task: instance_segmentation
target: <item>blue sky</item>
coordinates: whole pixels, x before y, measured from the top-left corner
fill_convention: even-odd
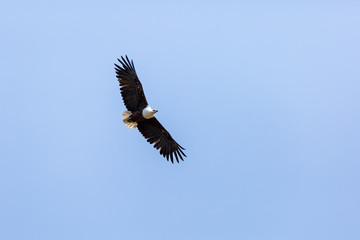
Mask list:
[[[0,5],[0,109],[0,239],[127,239],[250,239],[360,239],[359,175],[360,117],[360,4],[355,1],[262,2],[214,1],[150,1],[3,1]],[[126,53],[133,60],[151,107],[159,110],[156,116],[186,150],[187,159],[178,165],[166,161],[146,142],[138,131],[127,129],[120,119],[124,108],[113,68],[115,60]]]

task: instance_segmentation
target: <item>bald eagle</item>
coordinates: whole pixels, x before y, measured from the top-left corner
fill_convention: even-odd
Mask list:
[[[124,124],[133,129],[137,127],[140,132],[150,144],[154,144],[154,148],[160,149],[160,154],[169,161],[169,156],[173,164],[174,162],[174,155],[178,163],[179,159],[183,160],[183,156],[186,157],[183,151],[185,149],[176,142],[169,133],[154,116],[154,114],[159,111],[152,109],[146,100],[142,85],[136,73],[134,65],[132,59],[131,62],[127,56],[126,56],[118,60],[121,64],[121,66],[115,64],[116,76],[119,82],[122,98],[127,109],[122,115]]]

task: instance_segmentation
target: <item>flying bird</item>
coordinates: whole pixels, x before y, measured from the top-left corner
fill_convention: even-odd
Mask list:
[[[183,161],[183,156],[186,157],[185,153],[181,150],[186,150],[176,142],[169,133],[154,116],[157,111],[152,109],[146,100],[142,85],[136,73],[133,61],[126,56],[118,60],[122,66],[115,64],[116,76],[119,82],[122,98],[127,109],[122,115],[123,121],[129,128],[133,129],[137,127],[140,132],[150,144],[154,144],[154,148],[159,149],[161,154],[169,161],[169,156],[173,164],[174,162],[174,155],[177,162],[179,162],[179,158]]]

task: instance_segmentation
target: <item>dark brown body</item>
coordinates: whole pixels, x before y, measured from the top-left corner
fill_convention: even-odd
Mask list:
[[[142,111],[135,111],[137,112],[133,112],[130,118],[130,120],[136,122],[140,122],[144,120],[145,120],[145,119],[142,114]]]

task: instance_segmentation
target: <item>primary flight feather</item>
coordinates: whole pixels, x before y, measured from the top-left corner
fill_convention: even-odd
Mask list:
[[[174,161],[174,155],[177,162],[179,162],[179,158],[183,161],[183,156],[186,157],[185,153],[181,150],[186,150],[176,142],[169,133],[153,115],[158,111],[152,109],[147,102],[141,83],[136,73],[133,61],[130,61],[127,56],[118,59],[121,65],[115,64],[116,76],[119,82],[122,98],[127,109],[123,114],[123,122],[130,128],[135,128],[137,127],[140,132],[147,140],[150,144],[154,144],[154,148],[159,149],[161,154],[168,160],[170,159],[173,164]]]

